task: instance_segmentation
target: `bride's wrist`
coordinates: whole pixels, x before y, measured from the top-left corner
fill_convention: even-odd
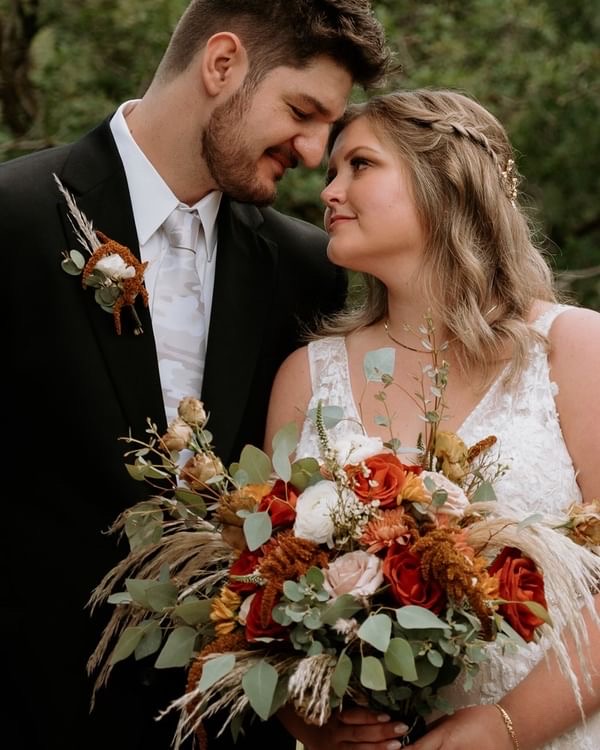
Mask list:
[[[504,735],[508,740],[506,747],[512,750],[521,750],[521,748],[515,728],[513,724],[512,718],[506,709],[499,703],[494,703],[493,707],[502,723],[503,727]]]

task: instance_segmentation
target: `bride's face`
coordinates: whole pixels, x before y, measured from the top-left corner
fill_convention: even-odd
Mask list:
[[[391,143],[379,138],[365,117],[359,117],[348,125],[336,139],[329,161],[326,186],[320,195],[326,206],[324,221],[329,236],[328,255],[334,263],[355,270],[368,272],[384,281],[402,264],[405,277],[410,263],[418,263],[423,255],[424,235],[418,217],[408,171]]]

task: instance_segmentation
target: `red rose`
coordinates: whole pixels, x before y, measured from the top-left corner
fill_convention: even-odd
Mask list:
[[[425,581],[422,576],[420,558],[405,547],[395,545],[389,549],[383,563],[383,573],[385,578],[391,585],[391,590],[396,602],[402,605],[417,605],[425,608],[436,614],[440,613],[446,601],[445,592],[436,581]]]
[[[253,583],[233,580],[235,576],[247,576],[253,574],[256,570],[262,557],[258,551],[252,551],[245,549],[231,566],[229,572],[229,581],[227,585],[229,589],[238,593],[255,591],[258,586]]]
[[[245,628],[246,630],[246,637],[249,642],[261,637],[279,638],[277,639],[287,638],[287,629],[283,626],[277,623],[269,616],[267,623],[263,626],[264,617],[262,612],[263,606],[263,596],[266,589],[262,588],[253,596],[246,618]]]
[[[400,462],[397,456],[391,453],[380,453],[366,459],[358,465],[349,465],[344,468],[351,480],[352,489],[363,502],[378,500],[381,508],[390,508],[398,505],[396,500],[408,478],[409,473],[418,474],[423,470],[418,466],[406,466]]]
[[[513,629],[528,642],[533,640],[534,632],[544,621],[533,613],[526,605],[517,603],[524,601],[534,601],[546,608],[543,576],[537,569],[535,564],[530,558],[524,557],[519,549],[512,547],[505,547],[489,568],[489,573],[498,580],[499,596],[510,603],[499,606],[499,611],[506,619]]]
[[[293,526],[296,515],[295,509],[298,493],[292,485],[286,483],[281,480],[277,480],[268,494],[262,498],[258,507],[258,512],[267,512],[270,516],[273,527],[289,527]]]

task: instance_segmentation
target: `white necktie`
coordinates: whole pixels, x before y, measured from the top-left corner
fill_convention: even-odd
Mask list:
[[[176,416],[178,403],[185,396],[200,397],[206,348],[206,320],[203,301],[201,280],[198,274],[197,262],[206,263],[206,254],[203,248],[204,235],[200,219],[196,211],[180,205],[165,220],[163,227],[168,239],[169,247],[161,263],[156,283],[152,311],[152,321],[159,363],[160,377],[167,419],[171,420]],[[197,249],[201,251],[197,258]]]

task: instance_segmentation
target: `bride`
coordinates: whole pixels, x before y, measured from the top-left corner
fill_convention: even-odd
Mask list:
[[[448,342],[443,356],[449,364],[444,430],[455,432],[469,445],[491,434],[497,436],[501,463],[509,467],[495,486],[499,509],[525,518],[533,513],[560,514],[570,505],[600,499],[600,399],[597,392],[600,367],[600,314],[557,302],[548,265],[533,243],[528,223],[517,202],[518,176],[511,147],[503,127],[489,112],[467,96],[448,91],[423,90],[388,94],[349,108],[331,134],[327,185],[322,192],[332,262],[365,275],[367,291],[362,305],[324,323],[321,335],[287,358],[276,378],[269,411],[266,446],[279,427],[295,419],[302,430],[297,456],[318,455],[318,437],[306,413],[318,403],[341,406],[348,418],[336,426],[337,435],[363,431],[389,440],[389,430],[374,419],[382,408],[374,397],[381,384],[365,382],[362,367],[366,352],[388,346],[395,349],[394,383],[402,387],[387,390],[387,408],[393,417],[393,433],[403,446],[415,446],[424,423],[411,395],[431,355],[418,332],[425,315],[432,316],[438,340]],[[544,643],[533,643],[514,656],[494,654],[469,691],[456,683],[447,696],[458,711],[433,723],[427,735],[412,745],[417,750],[534,750],[596,750],[600,745],[600,628],[591,613],[586,613],[589,638],[582,655],[564,634],[581,692],[580,703],[552,653],[544,660]],[[322,748],[364,750],[400,747],[399,737],[406,729],[385,717],[357,708],[343,712],[323,728],[306,727],[292,714],[281,718],[308,750]]]

